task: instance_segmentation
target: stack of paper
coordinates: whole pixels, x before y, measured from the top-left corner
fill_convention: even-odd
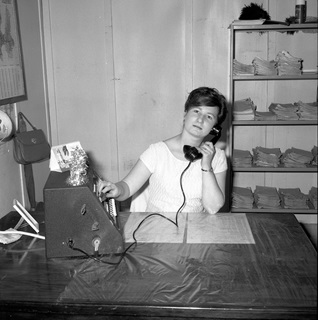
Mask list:
[[[233,151],[232,162],[233,167],[251,167],[252,165],[252,156],[250,152],[251,151],[245,150],[234,149]]]
[[[253,207],[254,199],[252,191],[250,187],[245,187],[247,188],[233,186],[232,195],[232,207],[235,208],[241,208],[252,209]]]
[[[298,108],[298,111],[297,111],[299,118],[299,120],[317,120],[318,116],[317,109],[317,102],[307,103],[302,102],[301,100],[294,104],[296,104]]]
[[[281,205],[280,207],[281,201],[279,195],[276,189],[277,188],[272,187],[260,186],[256,186],[256,188],[254,192],[254,198],[256,206],[261,209],[263,208],[274,209],[281,208]]]
[[[278,118],[276,114],[270,111],[261,112],[259,111],[255,111],[255,120],[258,121],[276,121]]]
[[[282,161],[281,159],[282,165],[283,163],[285,167],[294,167],[298,168],[301,167],[305,167],[310,164],[313,159],[313,154],[309,151],[298,149],[293,147],[291,148],[286,150],[282,157]]]
[[[277,75],[276,64],[276,62],[272,60],[273,61],[268,61],[264,59],[257,57],[255,57],[252,62],[252,63],[254,67],[254,74],[257,75]]]
[[[279,188],[279,193],[281,197],[282,203],[283,208],[300,209],[309,209],[308,204],[308,196],[307,196],[301,192],[299,188]]]
[[[317,187],[312,187],[309,192],[309,199],[311,203],[314,207],[316,209],[318,208],[317,205],[317,197],[318,199],[317,191]]]
[[[302,72],[302,65],[303,59],[294,57],[288,52],[284,50],[278,53],[275,59],[275,60],[277,64],[278,75],[300,75]]]
[[[254,120],[256,107],[253,102],[250,98],[245,98],[247,99],[238,100],[234,101],[233,110],[233,116],[234,120]]]
[[[270,111],[277,115],[277,119],[280,120],[298,120],[299,118],[297,111],[298,113],[298,106],[294,104],[288,103],[282,104],[284,103],[271,103],[269,107],[269,111]]]
[[[240,62],[235,59],[233,61],[233,74],[236,75],[254,75],[254,66],[252,65],[245,64]]]
[[[278,167],[279,163],[280,163],[280,159],[282,155],[280,148],[269,148],[259,147],[259,146],[253,149],[253,164],[257,166],[264,167]]]

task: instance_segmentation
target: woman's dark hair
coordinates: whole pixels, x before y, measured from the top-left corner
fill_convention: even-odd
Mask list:
[[[209,106],[213,107],[215,106],[219,107],[218,120],[218,124],[222,124],[225,119],[227,114],[227,103],[225,98],[218,90],[214,88],[204,87],[200,87],[190,92],[190,93],[185,104],[185,112],[189,111],[191,108],[201,106]]]

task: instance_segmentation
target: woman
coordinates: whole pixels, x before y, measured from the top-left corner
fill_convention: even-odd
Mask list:
[[[225,185],[227,165],[224,151],[216,148],[211,141],[203,142],[215,126],[221,124],[225,119],[227,111],[225,97],[213,88],[201,87],[191,91],[185,104],[184,122],[182,132],[170,139],[153,144],[145,151],[127,176],[121,181],[114,183],[107,181],[100,181],[98,185],[98,191],[108,197],[121,201],[125,200],[135,194],[149,179],[147,206],[145,212],[176,212],[181,209],[185,212],[207,212],[211,214],[217,213],[224,204],[225,198]],[[203,155],[200,159],[192,162],[186,159],[183,149],[185,145],[193,146]]]

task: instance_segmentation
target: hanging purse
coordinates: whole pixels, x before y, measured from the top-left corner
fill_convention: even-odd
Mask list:
[[[31,123],[22,112],[18,112],[18,128],[14,136],[14,148],[13,153],[15,161],[20,164],[30,164],[46,160],[50,158],[50,152],[51,148],[48,142],[44,133],[41,129],[38,129],[34,126]],[[28,122],[32,129],[31,131],[26,131],[26,125],[24,119]]]

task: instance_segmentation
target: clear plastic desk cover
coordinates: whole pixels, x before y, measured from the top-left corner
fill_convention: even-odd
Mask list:
[[[291,235],[303,232],[297,227],[290,228],[284,219],[261,219],[246,219],[245,214],[239,215],[235,214],[233,220],[245,218],[254,235],[246,241],[235,243],[228,241],[224,243],[189,243],[185,240],[181,243],[159,243],[141,242],[131,248],[118,265],[111,265],[88,259],[79,262],[72,271],[73,277],[59,297],[59,302],[94,302],[114,304],[202,307],[234,305],[259,307],[288,305],[297,306],[311,306],[316,303],[317,292],[314,292],[316,278],[303,275],[311,275],[317,272],[312,269],[317,267],[306,262],[306,250],[300,245],[295,243],[297,237]],[[188,225],[192,218],[186,214],[184,218],[186,222],[183,232],[187,235],[189,230]],[[154,219],[144,230],[140,229],[139,232],[150,231],[159,221]],[[293,260],[288,253],[293,248],[295,257],[302,259],[302,265]],[[104,257],[103,261],[117,262],[118,258],[111,259]],[[221,215],[210,219],[214,223]],[[228,214],[223,217],[229,223]],[[275,239],[278,234],[280,238],[278,243]],[[233,242],[237,241],[239,237],[235,236]],[[249,230],[243,228],[244,233]],[[138,242],[138,232],[136,236]]]

